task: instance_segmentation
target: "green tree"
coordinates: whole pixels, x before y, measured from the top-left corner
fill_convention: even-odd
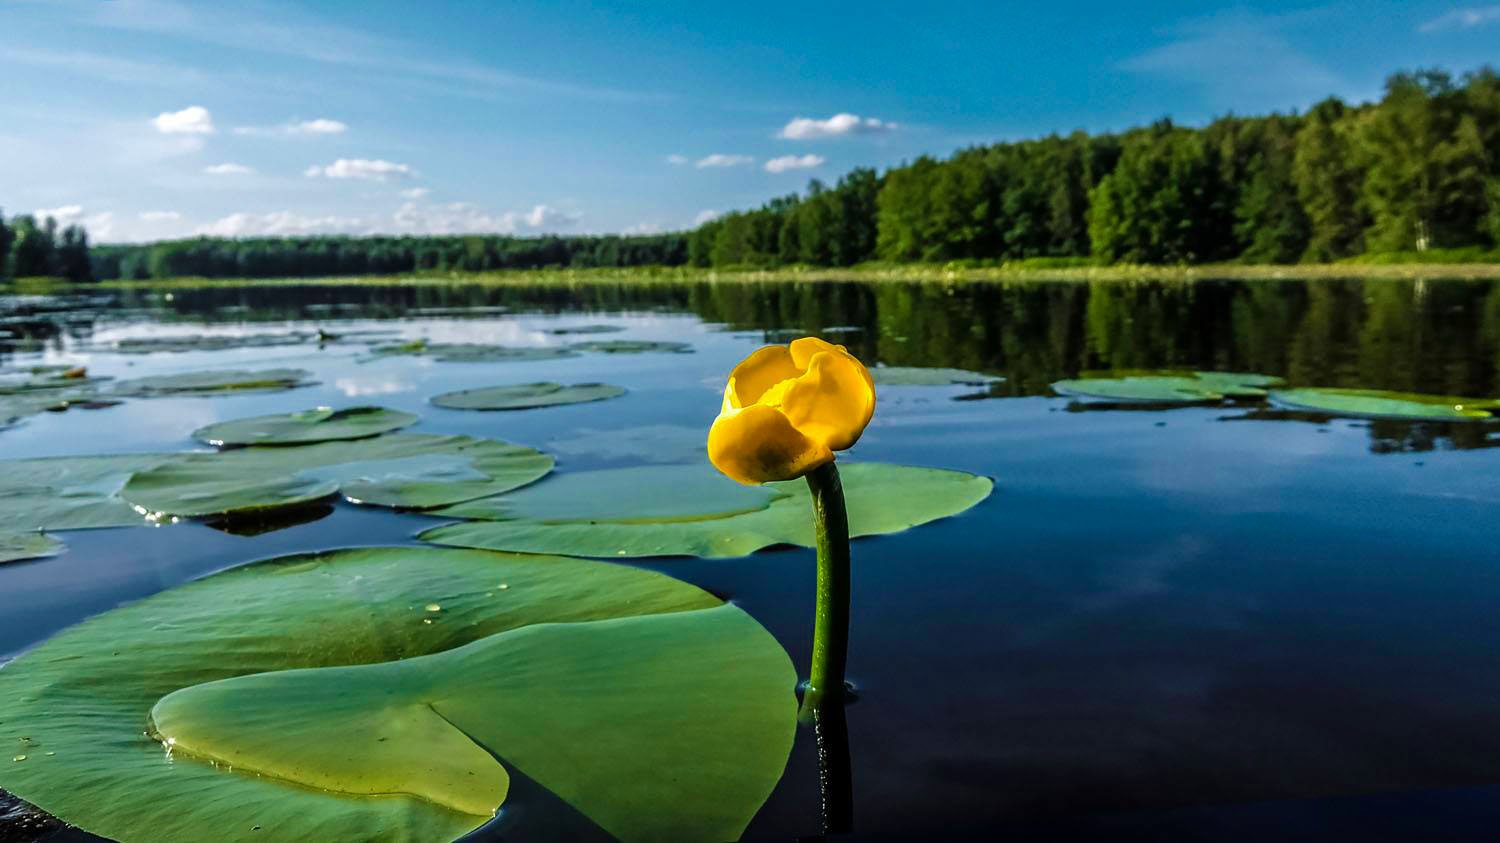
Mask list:
[[[1201,136],[1164,121],[1149,130],[1137,132],[1126,139],[1118,166],[1092,190],[1089,228],[1093,254],[1107,262],[1152,263],[1191,262],[1212,251],[1210,219],[1214,175]]]
[[[1354,159],[1352,137],[1357,114],[1338,99],[1329,99],[1319,103],[1311,110],[1296,137],[1292,175],[1298,198],[1308,219],[1308,243],[1303,258],[1310,261],[1327,261],[1355,254],[1362,249],[1365,218],[1360,198],[1362,175]]]

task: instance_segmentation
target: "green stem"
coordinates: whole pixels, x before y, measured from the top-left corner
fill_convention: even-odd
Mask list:
[[[850,606],[850,555],[847,513],[839,475],[832,461],[806,475],[811,492],[817,544],[816,612],[811,671],[804,703],[816,705],[823,700],[841,705],[845,687],[845,669],[847,660]]]

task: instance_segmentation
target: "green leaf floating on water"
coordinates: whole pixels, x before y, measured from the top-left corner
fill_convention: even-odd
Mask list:
[[[1500,399],[1485,399],[1375,390],[1326,388],[1302,388],[1273,391],[1270,396],[1272,403],[1283,408],[1351,417],[1419,421],[1481,421],[1494,418],[1500,411]]]
[[[175,353],[194,351],[214,351],[247,348],[271,347],[304,344],[319,337],[314,333],[289,333],[271,334],[263,333],[239,335],[193,335],[154,337],[138,337],[121,339],[116,343],[115,351],[119,353],[140,354],[163,352]]]
[[[567,386],[551,382],[532,383],[490,387],[458,391],[442,394],[430,399],[434,405],[452,409],[475,410],[517,410],[600,401],[624,395],[627,391],[621,387],[599,383],[589,383]]]
[[[656,352],[679,353],[691,353],[693,349],[690,343],[667,341],[613,340],[575,342],[568,347],[575,350],[611,354],[622,354]]]
[[[329,442],[298,447],[255,446],[226,452],[194,453],[160,467],[135,474],[120,493],[124,499],[148,512],[194,517],[248,513],[313,502],[340,492],[354,503],[423,510],[517,489],[542,477],[552,469],[553,458],[530,448],[494,440],[467,437],[395,433],[369,439]]]
[[[192,372],[173,375],[153,376],[117,382],[111,392],[115,395],[130,397],[149,397],[244,392],[278,391],[311,385],[310,372],[298,369],[272,369],[257,371],[225,370]]]
[[[567,326],[553,329],[549,332],[556,335],[580,335],[624,332],[626,328],[618,325],[600,324],[585,324],[587,325]]]
[[[740,486],[703,465],[650,467],[564,474],[515,494],[473,501],[429,514],[475,520],[433,528],[418,535],[421,540],[441,545],[602,558],[660,556],[737,557],[778,544],[815,545],[807,484],[800,480],[755,487]],[[965,511],[987,498],[994,487],[991,479],[956,471],[871,463],[853,463],[841,466],[852,537],[894,533]]]
[[[954,368],[887,366],[879,366],[869,370],[876,385],[901,386],[944,386],[955,385],[984,386],[1003,381],[1002,377]]]
[[[65,551],[63,543],[46,534],[33,532],[16,532],[0,530],[0,564],[17,561],[55,556]]]
[[[510,769],[522,773],[620,840],[736,840],[781,776],[795,733],[794,669],[780,645],[746,613],[688,584],[642,569],[573,559],[425,548],[373,548],[279,558],[217,574],[96,617],[64,632],[5,666],[0,684],[0,742],[29,746],[26,762],[0,764],[0,787],[85,830],[121,841],[452,840],[485,823],[506,798]],[[171,745],[170,757],[143,730]]]
[[[1115,372],[1111,373],[1087,373],[1079,379],[1062,380],[1052,384],[1052,389],[1061,395],[1118,402],[1180,404],[1220,402],[1228,398],[1241,399],[1258,399],[1266,397],[1267,388],[1282,383],[1277,377],[1250,373],[1212,372]]]
[[[577,352],[565,347],[513,347],[494,345],[429,343],[424,340],[416,340],[408,342],[378,346],[371,349],[369,356],[362,358],[362,362],[392,356],[426,356],[441,362],[470,363],[541,361],[577,356]]]
[[[148,523],[142,514],[118,495],[134,472],[147,470],[181,459],[183,455],[155,454],[42,458],[0,461],[0,512],[4,512],[6,528],[20,531],[85,529],[144,525]]]
[[[331,441],[363,439],[394,431],[414,424],[420,418],[414,414],[378,407],[356,407],[337,410],[325,406],[315,409],[291,413],[261,416],[218,423],[201,428],[193,433],[194,438],[211,445],[300,445]]]

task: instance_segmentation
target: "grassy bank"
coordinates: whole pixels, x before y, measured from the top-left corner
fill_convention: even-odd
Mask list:
[[[36,278],[20,279],[8,286],[17,291],[47,292],[60,288],[95,289],[236,287],[250,284],[270,286],[407,285],[558,285],[602,283],[652,284],[826,282],[925,282],[950,284],[1008,282],[1186,282],[1212,280],[1344,279],[1351,278],[1500,280],[1500,262],[1485,263],[1363,262],[1307,265],[1257,265],[1219,264],[1188,266],[1067,266],[1019,264],[988,266],[928,265],[864,265],[850,268],[792,267],[773,269],[715,269],[648,267],[620,269],[548,269],[487,272],[431,272],[386,276],[349,276],[309,278],[235,279],[186,278],[132,281],[116,280],[77,286],[57,279]]]

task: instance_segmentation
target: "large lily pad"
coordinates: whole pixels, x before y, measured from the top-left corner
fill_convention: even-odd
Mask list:
[[[795,732],[794,670],[776,641],[743,611],[683,582],[650,571],[571,559],[418,548],[373,548],[274,559],[218,574],[86,621],[6,665],[0,688],[0,741],[26,746],[27,761],[0,766],[0,787],[87,831],[122,841],[449,840],[484,824],[505,800],[513,773],[521,773],[620,840],[736,840],[781,775]],[[545,829],[549,818],[522,807],[520,833],[528,817]]]
[[[517,489],[549,473],[553,464],[552,457],[526,447],[489,439],[397,433],[371,439],[329,442],[292,448],[258,446],[223,452],[189,454],[172,463],[135,474],[120,492],[125,499],[149,512],[195,517],[252,513],[309,503],[340,493],[355,503],[424,510]]]
[[[1002,377],[954,368],[887,366],[880,366],[869,370],[876,385],[901,386],[947,386],[952,385],[985,386],[1004,381]]]
[[[64,551],[66,547],[60,541],[46,534],[34,532],[19,532],[0,530],[0,564],[17,561],[47,557],[58,555]]]
[[[627,391],[621,387],[600,383],[587,383],[568,386],[551,382],[532,383],[490,387],[450,392],[431,398],[432,404],[452,409],[493,411],[526,409],[600,401],[624,395]]]
[[[611,354],[646,353],[650,352],[689,353],[694,350],[689,343],[668,341],[610,340],[580,342],[571,344],[569,348],[581,351]]]
[[[429,357],[440,362],[469,363],[520,362],[550,360],[577,356],[577,352],[565,347],[514,347],[494,345],[446,343],[428,343],[422,339],[403,343],[383,345],[372,348],[366,360],[392,356],[418,356]]]
[[[261,416],[218,423],[201,428],[193,433],[194,438],[211,445],[299,445],[333,441],[363,439],[394,431],[414,424],[420,418],[414,414],[374,406],[348,408],[337,410],[326,407],[291,413]]]
[[[246,348],[271,347],[303,344],[315,339],[318,335],[307,333],[293,332],[292,333],[229,335],[193,335],[123,338],[116,343],[114,351],[127,354],[164,353],[176,353],[194,351],[216,351]]]
[[[1282,383],[1278,377],[1249,373],[1213,372],[1118,372],[1114,373],[1087,373],[1081,378],[1058,381],[1052,384],[1052,389],[1062,395],[1112,402],[1174,404],[1215,403],[1230,399],[1265,399],[1267,388]]]
[[[811,546],[815,543],[807,484],[800,480],[752,488],[739,486],[706,466],[656,466],[565,474],[517,494],[475,501],[439,510],[433,514],[474,520],[426,530],[418,538],[435,544],[524,552],[541,552],[590,557],[692,556],[715,558],[744,556],[762,548],[783,544]],[[858,462],[841,467],[852,537],[894,533],[967,510],[988,497],[994,485],[990,479],[957,471]]]
[[[1273,391],[1270,396],[1273,403],[1284,408],[1348,417],[1420,421],[1481,421],[1495,418],[1500,411],[1500,400],[1375,390],[1324,388],[1303,388]]]
[[[133,473],[161,466],[182,457],[168,454],[132,454],[126,455],[41,458],[0,461],[0,512],[4,512],[5,528],[20,531],[85,529],[144,525],[148,523],[141,513],[120,497],[119,493]]]
[[[298,369],[271,369],[258,371],[227,370],[190,372],[181,374],[152,376],[117,382],[111,391],[115,395],[131,397],[155,397],[173,395],[197,395],[223,393],[279,391],[311,385],[310,372]]]

